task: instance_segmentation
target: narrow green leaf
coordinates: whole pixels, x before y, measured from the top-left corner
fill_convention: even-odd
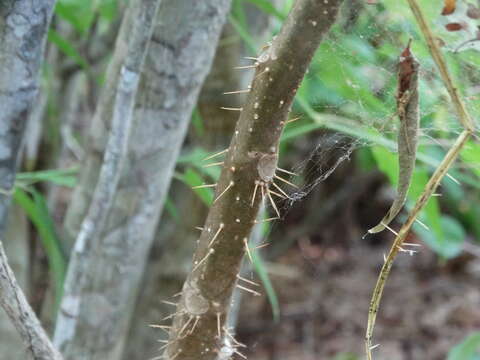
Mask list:
[[[15,188],[13,198],[24,210],[30,220],[38,232],[49,262],[51,272],[53,279],[55,290],[56,305],[59,305],[63,291],[63,283],[66,272],[66,258],[62,252],[60,240],[56,233],[53,221],[51,217],[45,200],[42,194],[33,189],[29,190],[33,197],[33,200],[23,189]]]

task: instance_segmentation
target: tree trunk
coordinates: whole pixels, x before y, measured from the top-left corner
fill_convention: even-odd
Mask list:
[[[319,43],[335,20],[341,0],[320,1],[314,0],[298,0],[293,7],[282,29],[271,45],[263,51],[257,59],[256,72],[247,101],[243,108],[217,184],[216,196],[205,223],[194,258],[194,266],[185,283],[170,334],[170,341],[164,355],[165,359],[190,360],[212,360],[216,358],[227,359],[237,351],[227,330],[224,326],[231,298],[245,251],[245,246],[256,219],[263,194],[271,197],[269,187],[276,175],[279,140],[297,90]]]
[[[7,216],[14,185],[16,170],[19,161],[26,124],[31,112],[38,93],[39,83],[38,79],[40,67],[43,58],[46,36],[52,14],[55,1],[49,0],[38,2],[23,0],[5,0],[0,5],[0,105],[2,109],[0,113],[0,187],[0,238],[3,235],[7,221]],[[26,347],[30,357],[36,359],[60,359],[60,355],[53,347],[33,311],[29,305],[24,294],[18,285],[13,273],[8,264],[6,255],[0,240],[0,303],[19,333]]]
[[[90,264],[92,279],[89,289],[89,300],[81,320],[93,346],[92,359],[117,359],[121,354],[136,296],[163,203],[173,172],[174,167],[198,93],[211,64],[215,47],[230,4],[230,0],[212,0],[197,2],[182,0],[165,0],[160,5],[158,23],[153,35],[142,77],[134,114],[135,122],[130,142],[126,167],[120,182],[113,208]],[[96,134],[95,148],[87,156],[85,169],[75,194],[68,216],[68,226],[72,234],[76,232],[92,193],[91,186],[95,183],[101,161],[106,130],[110,126],[103,115],[94,121],[93,128]]]

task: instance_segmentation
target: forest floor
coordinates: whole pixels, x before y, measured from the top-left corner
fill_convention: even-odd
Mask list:
[[[302,233],[288,230],[299,226],[295,208],[284,222],[268,236],[274,248],[275,241],[291,237],[291,245],[269,260],[270,275],[280,302],[281,318],[278,323],[274,323],[267,297],[244,296],[238,327],[238,339],[249,347],[245,353],[250,359],[289,360],[347,360],[364,359],[364,341],[368,310],[371,294],[383,261],[383,254],[387,253],[394,236],[387,232],[363,240],[359,229],[369,229],[362,222],[366,211],[362,207],[362,194],[352,203],[350,215],[331,214],[326,222],[319,221],[317,227]],[[411,256],[400,253],[394,265],[386,287],[377,320],[374,336],[374,344],[379,344],[374,354],[377,360],[446,360],[448,351],[473,331],[480,329],[480,258],[464,255],[443,264],[428,246],[422,246],[418,254]],[[408,241],[421,243],[413,234]],[[305,209],[299,209],[298,214],[305,214]]]

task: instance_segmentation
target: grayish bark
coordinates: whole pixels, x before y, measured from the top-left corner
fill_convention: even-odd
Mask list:
[[[55,1],[51,0],[42,1],[18,0],[9,0],[0,2],[0,105],[2,110],[0,116],[0,237],[5,227],[7,214],[23,137],[26,124],[38,92],[38,80],[40,65],[42,61],[46,36]]]
[[[26,289],[28,274],[28,265],[29,255],[27,239],[29,234],[28,229],[28,223],[25,215],[22,209],[18,206],[12,206],[10,210],[4,240],[5,251],[9,259],[9,264],[16,277],[16,279],[22,289]],[[21,360],[25,359],[25,349],[20,336],[13,324],[9,320],[7,315],[4,311],[0,311],[0,342],[1,356],[6,359],[11,360]]]
[[[122,34],[128,36],[128,40],[120,39],[117,45],[119,47],[126,45],[126,50],[120,48],[119,52],[125,52],[125,56],[120,60],[120,70],[116,77],[117,83],[109,83],[112,88],[106,88],[106,92],[112,95],[111,127],[103,162],[91,204],[78,234],[70,260],[64,288],[64,294],[55,331],[55,342],[67,359],[74,359],[113,358],[107,355],[115,349],[106,347],[103,335],[107,337],[111,334],[102,334],[98,327],[102,322],[101,314],[108,315],[108,311],[100,311],[100,315],[96,313],[101,305],[91,293],[91,289],[96,280],[97,275],[94,271],[96,251],[104,245],[99,241],[113,204],[127,152],[133,116],[133,110],[141,72],[153,28],[154,21],[160,0],[139,0],[131,3],[126,22],[130,22],[129,31]]]
[[[20,335],[22,339],[30,358],[37,360],[58,360],[62,359],[61,355],[56,351],[29,304],[24,294],[20,288],[16,280],[10,267],[1,241],[0,242],[0,304],[4,309]]]
[[[16,169],[20,156],[25,127],[38,92],[38,80],[40,65],[42,61],[46,36],[52,14],[55,1],[7,0],[0,3],[0,106],[2,110],[0,116],[0,238],[4,232],[7,219],[8,210],[15,179]],[[15,326],[28,350],[30,357],[37,359],[60,359],[60,356],[53,347],[21,290],[8,263],[0,241],[0,303]]]
[[[175,164],[198,93],[211,64],[215,47],[230,4],[230,0],[212,0],[197,2],[182,0],[163,0],[160,5],[158,23],[152,38],[141,81],[134,114],[135,122],[129,147],[127,162],[106,227],[93,251],[89,267],[91,279],[83,306],[84,310],[79,325],[82,329],[82,340],[76,340],[79,344],[87,342],[93,344],[90,359],[116,359],[120,356],[142,274]],[[95,138],[87,156],[82,176],[68,213],[67,228],[72,235],[76,232],[92,195],[92,187],[98,175],[107,129],[111,127],[107,114],[111,112],[108,98],[102,97],[100,106],[104,109],[94,120]]]

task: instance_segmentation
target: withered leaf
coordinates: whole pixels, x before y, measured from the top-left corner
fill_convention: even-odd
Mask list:
[[[441,14],[444,15],[449,15],[455,12],[456,6],[456,0],[444,0],[444,7]]]

